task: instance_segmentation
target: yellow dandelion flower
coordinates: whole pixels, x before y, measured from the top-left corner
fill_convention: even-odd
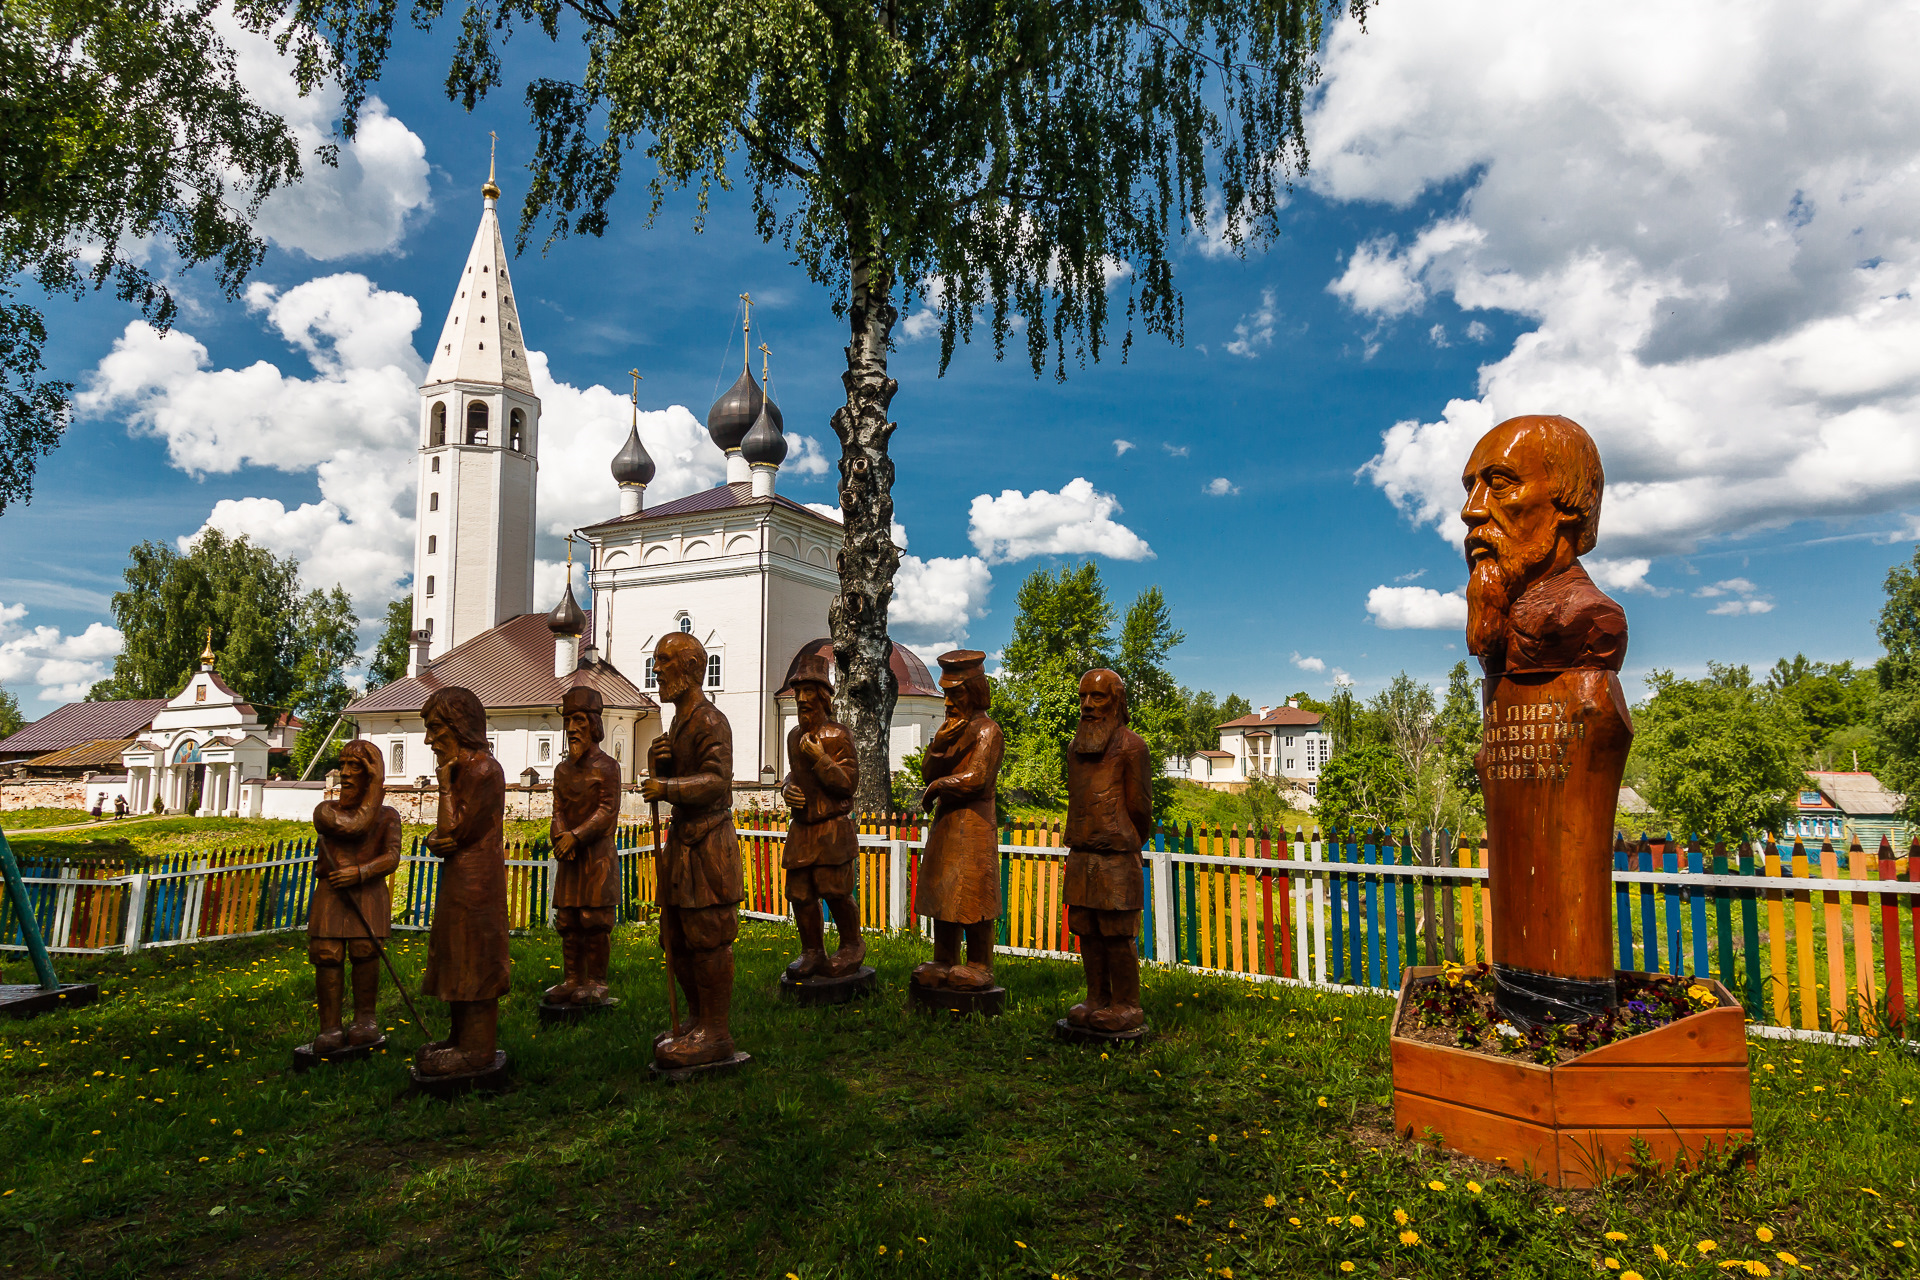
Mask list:
[[[1016,1246],[1022,1249],[1027,1249],[1028,1247],[1025,1243],[1017,1240],[1014,1241]]]
[[[1396,1208],[1393,1212],[1392,1216],[1396,1224],[1405,1227],[1410,1219],[1404,1210]]]
[[[1609,1270],[1619,1270],[1620,1264],[1617,1259],[1610,1256],[1602,1258],[1602,1263],[1605,1268]]]
[[[887,1247],[883,1244],[878,1246],[878,1255],[884,1256],[888,1251]]]
[[[1436,1180],[1431,1181],[1427,1184],[1429,1189],[1438,1192],[1446,1191],[1446,1185],[1442,1182]]]
[[[1756,1239],[1763,1243],[1770,1243],[1774,1238],[1774,1234],[1771,1229],[1763,1225],[1757,1228],[1755,1232]]]
[[[1350,1261],[1342,1261],[1340,1264],[1340,1270],[1344,1273],[1352,1273],[1355,1269],[1355,1264]]]
[[[1698,1241],[1695,1247],[1702,1256],[1709,1254],[1717,1249],[1717,1243],[1710,1239]]]
[[[1363,1228],[1367,1225],[1363,1216],[1356,1214],[1349,1217],[1348,1221],[1354,1228]]]
[[[1641,1274],[1633,1270],[1626,1270],[1621,1273],[1620,1280],[1643,1280]]]
[[[1213,1143],[1218,1141],[1217,1135],[1209,1133],[1208,1138],[1209,1143]]]
[[[1271,1208],[1278,1204],[1275,1195],[1269,1194],[1264,1199],[1264,1207]]]
[[[1619,1242],[1624,1241],[1628,1238],[1625,1233],[1617,1231],[1609,1231],[1605,1233],[1604,1238],[1611,1242]]]
[[[1653,1244],[1652,1250],[1658,1260],[1662,1262],[1670,1261],[1668,1252],[1661,1245]]]
[[[1210,1206],[1212,1202],[1210,1199],[1200,1198],[1196,1200],[1196,1206]]]
[[[1219,1270],[1218,1274],[1225,1280],[1233,1280],[1233,1272],[1231,1268],[1224,1267]]]
[[[1483,1191],[1481,1185],[1474,1181],[1469,1181],[1466,1185],[1467,1190],[1473,1194],[1479,1194]]]
[[[1415,1246],[1421,1242],[1418,1233],[1409,1229],[1398,1232],[1398,1239],[1403,1246]]]
[[[1786,1251],[1777,1251],[1775,1256],[1779,1260],[1789,1266],[1794,1266],[1798,1265],[1798,1260],[1796,1256]]]
[[[1328,1105],[1327,1097],[1321,1096],[1317,1100],[1317,1106],[1325,1109]]]
[[[1288,1220],[1291,1226],[1298,1227],[1302,1225],[1301,1220],[1297,1217],[1290,1217]]]

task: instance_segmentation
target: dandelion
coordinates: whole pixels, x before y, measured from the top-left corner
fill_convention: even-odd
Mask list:
[[[1774,1234],[1771,1229],[1763,1225],[1757,1228],[1755,1232],[1756,1239],[1763,1243],[1770,1243],[1774,1238]]]
[[[1670,1260],[1668,1252],[1660,1244],[1653,1244],[1652,1250],[1658,1260],[1664,1263]]]
[[[878,1246],[878,1255],[883,1256],[888,1252],[887,1247],[883,1244]]]
[[[1637,1271],[1631,1270],[1626,1270],[1621,1273],[1620,1280],[1643,1280],[1643,1277]]]
[[[1196,1200],[1196,1206],[1201,1207],[1210,1206],[1212,1202],[1210,1199],[1201,1198]]]
[[[1355,1264],[1350,1261],[1342,1261],[1340,1264],[1340,1270],[1344,1273],[1352,1273],[1355,1269]]]
[[[1027,1249],[1028,1247],[1025,1243],[1017,1240],[1014,1241],[1016,1246],[1022,1249]]]
[[[1466,1183],[1466,1187],[1469,1192],[1476,1195],[1482,1193],[1482,1186],[1473,1180]]]
[[[1796,1256],[1786,1251],[1777,1251],[1775,1256],[1779,1260],[1789,1266],[1794,1266],[1798,1265],[1798,1260]]]
[[[1233,1280],[1233,1271],[1229,1267],[1224,1267],[1219,1270],[1218,1274],[1226,1280]]]
[[[1709,1254],[1716,1250],[1718,1246],[1716,1242],[1709,1239],[1698,1241],[1695,1247],[1700,1254],[1704,1256]]]
[[[1327,1097],[1321,1096],[1317,1100],[1317,1106],[1321,1108],[1326,1108],[1328,1105]]]
[[[1414,1246],[1420,1244],[1420,1238],[1416,1231],[1408,1229],[1398,1233],[1399,1242],[1404,1246]]]
[[[1355,1213],[1347,1220],[1354,1228],[1364,1228],[1366,1224],[1364,1217]]]
[[[1881,1198],[1879,1192],[1869,1187],[1862,1187],[1858,1189],[1864,1193],[1872,1196],[1876,1198]]]
[[[1409,1217],[1403,1209],[1396,1208],[1392,1215],[1396,1225],[1405,1227],[1408,1223]]]
[[[1602,1258],[1602,1263],[1605,1268],[1609,1270],[1619,1270],[1620,1265],[1617,1259],[1610,1256]]]
[[[1299,1227],[1302,1225],[1301,1220],[1297,1217],[1289,1217],[1288,1222],[1295,1227]],[[11,1195],[11,1192],[6,1193]]]
[[[1277,1200],[1274,1195],[1268,1194],[1264,1199],[1264,1207],[1271,1208],[1276,1206]]]
[[[1208,1140],[1210,1143],[1214,1143],[1218,1141],[1217,1135],[1213,1134],[1208,1134]]]
[[[1427,1184],[1429,1189],[1438,1192],[1444,1192],[1447,1186],[1442,1182],[1436,1180],[1431,1181]]]

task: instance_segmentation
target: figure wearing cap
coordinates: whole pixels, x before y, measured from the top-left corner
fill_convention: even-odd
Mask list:
[[[917,883],[917,913],[935,919],[934,960],[916,967],[912,979],[921,986],[976,990],[992,987],[994,926],[1001,907],[996,806],[997,778],[1005,748],[1001,728],[986,714],[992,697],[981,651],[956,650],[940,655],[941,685],[946,694],[947,718],[924,752],[922,770],[926,784],[921,806],[935,813]],[[960,960],[963,934],[967,959]]]
[[[598,746],[604,737],[602,696],[593,688],[577,687],[567,690],[561,706],[567,735],[567,755],[555,768],[551,843],[557,863],[552,899],[556,928],[562,938],[565,973],[562,981],[544,992],[548,1004],[596,1004],[608,1001],[607,969],[617,898],[615,836],[620,804],[620,771],[617,762]]]
[[[1143,1025],[1136,946],[1143,904],[1142,849],[1152,819],[1147,745],[1131,728],[1125,681],[1110,669],[1087,671],[1079,685],[1081,719],[1068,751],[1068,805],[1064,899],[1068,908],[1068,928],[1078,937],[1088,985],[1087,999],[1069,1010],[1068,1023],[1108,1033],[1133,1032]]]
[[[308,925],[309,957],[315,968],[317,1002],[321,1031],[312,1046],[315,1053],[326,1054],[379,1041],[382,1037],[377,1014],[379,972],[375,940],[390,937],[391,901],[389,878],[401,860],[401,820],[396,810],[384,804],[385,759],[375,743],[357,738],[341,747],[340,797],[317,804],[312,817],[318,846]],[[345,965],[352,958],[353,1021],[342,1029]]]
[[[858,844],[851,813],[858,784],[857,748],[849,732],[833,719],[831,673],[826,659],[816,653],[803,657],[791,681],[798,709],[798,723],[787,735],[789,768],[782,793],[793,814],[783,852],[787,897],[793,904],[803,952],[787,969],[796,978],[824,975],[838,977],[858,972],[866,952],[855,898]],[[823,901],[835,920],[840,947],[830,960],[824,952]]]
[[[651,775],[641,784],[644,799],[670,803],[671,819],[659,878],[664,943],[669,944],[675,978],[685,993],[691,1025],[680,1035],[665,1031],[655,1040],[655,1061],[664,1067],[685,1067],[726,1060],[736,1053],[729,1026],[734,969],[732,946],[738,931],[738,904],[744,897],[742,866],[731,812],[733,767],[731,728],[724,714],[706,697],[701,686],[708,660],[704,646],[692,635],[676,631],[667,633],[655,647],[654,666],[661,695],[676,706],[671,730],[655,739],[648,752]]]

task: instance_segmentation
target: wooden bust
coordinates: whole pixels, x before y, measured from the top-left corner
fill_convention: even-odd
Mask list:
[[[690,1026],[670,1028],[655,1039],[655,1062],[663,1068],[684,1068],[729,1060],[736,1051],[729,1024],[734,975],[733,943],[738,932],[738,904],[744,897],[742,867],[731,810],[733,766],[730,723],[701,689],[708,663],[705,649],[691,634],[670,631],[657,645],[653,662],[661,696],[676,707],[671,731],[656,738],[649,750],[650,775],[642,785],[643,798],[672,805],[664,863],[658,870],[663,936],[675,980],[685,994]]]
[[[946,695],[947,717],[924,752],[922,770],[926,785],[921,806],[934,814],[918,878],[917,912],[935,920],[934,959],[915,968],[912,981],[922,986],[974,991],[991,988],[996,921],[1001,907],[996,792],[1005,739],[998,725],[987,715],[991,694],[981,651],[954,650],[940,656],[940,684]],[[963,934],[966,960],[960,959]]]
[[[427,1043],[417,1052],[415,1068],[421,1076],[457,1076],[489,1071],[496,1067],[498,1000],[510,987],[509,938],[503,832],[505,776],[486,739],[485,711],[476,695],[466,688],[450,687],[434,691],[423,707],[427,742],[436,755],[440,806],[434,831],[426,838],[427,847],[442,860],[423,991],[450,1004],[453,1028],[447,1040]]]
[[[375,946],[391,934],[390,878],[401,859],[401,818],[395,810],[384,804],[385,759],[376,744],[365,740],[352,740],[341,747],[340,798],[317,804],[312,819],[316,831],[317,857],[308,921],[308,955],[315,969],[317,1007],[321,1029],[310,1050],[320,1057],[382,1041],[377,1009],[380,968]],[[353,1018],[350,1027],[341,1025],[347,959],[352,961]]]
[[[859,972],[866,952],[855,895],[858,876],[858,841],[851,814],[859,777],[856,745],[848,731],[833,718],[830,668],[824,656],[812,653],[802,658],[792,680],[799,720],[787,737],[789,767],[782,793],[793,814],[783,852],[787,898],[792,902],[802,946],[801,956],[787,967],[793,977],[842,977]],[[840,947],[830,958],[825,953],[823,904],[835,921]]]
[[[1147,745],[1131,728],[1125,681],[1111,669],[1086,672],[1079,685],[1081,720],[1068,749],[1068,810],[1065,839],[1069,852],[1065,869],[1064,898],[1068,908],[1068,927],[1079,939],[1089,994],[1069,1011],[1068,1024],[1110,1034],[1138,1031],[1144,1024],[1136,944],[1144,901],[1142,848],[1152,820]]]
[[[1483,665],[1483,743],[1474,761],[1486,798],[1492,935],[1490,947],[1500,1011],[1526,1024],[1577,1021],[1616,1006],[1610,913],[1611,828],[1632,728],[1618,673],[1626,654],[1627,628],[1623,610],[1596,587],[1577,560],[1596,543],[1604,480],[1599,452],[1585,430],[1565,416],[1511,418],[1486,434],[1475,447],[1462,478],[1468,497],[1461,513],[1469,571],[1467,640]]]
[[[564,979],[543,993],[548,1004],[606,1004],[609,998],[607,979],[611,933],[618,903],[616,832],[620,803],[620,765],[598,745],[604,737],[602,696],[594,688],[578,687],[566,691],[561,707],[567,734],[567,755],[555,768],[550,838],[557,866],[552,898],[556,929],[562,939]]]

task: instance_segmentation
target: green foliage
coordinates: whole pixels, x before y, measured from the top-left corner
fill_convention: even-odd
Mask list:
[[[1807,767],[1817,770],[1852,770],[1858,752],[1859,768],[1873,772],[1880,763],[1871,732],[1879,690],[1874,672],[1845,661],[1833,664],[1809,661],[1802,653],[1791,659],[1779,659],[1766,677],[1764,686],[1800,719],[1808,738]]]
[[[1172,625],[1171,612],[1158,585],[1144,588],[1124,616],[1115,670],[1127,681],[1131,726],[1146,742],[1155,816],[1166,813],[1173,793],[1172,780],[1165,773],[1165,758],[1178,752],[1186,733],[1188,708],[1166,665],[1170,650],[1183,642],[1186,635]]]
[[[1034,570],[1020,586],[1017,614],[1000,673],[995,677],[992,714],[1003,730],[1007,746],[1001,774],[1002,789],[1027,794],[1043,802],[1065,796],[1064,754],[1079,719],[1078,681],[1087,669],[1111,666],[1113,610],[1095,565],[1090,562],[1061,568],[1057,574],[1043,568]]]
[[[296,633],[298,649],[294,668],[298,683],[290,704],[304,722],[292,751],[291,764],[294,777],[318,776],[337,765],[340,745],[352,735],[344,730],[333,735],[324,759],[313,761],[339,714],[353,698],[354,692],[345,682],[343,672],[356,658],[356,620],[348,594],[337,585],[331,592],[312,591],[300,601]]]
[[[1885,786],[1906,796],[1905,817],[1920,822],[1920,551],[1916,551],[1910,565],[1894,565],[1885,580],[1887,598],[1876,629],[1886,652],[1874,669],[1879,691],[1875,715],[1881,762],[1880,778]]]
[[[899,811],[918,811],[925,786],[922,773],[925,751],[924,747],[904,757],[902,769],[890,772],[890,791],[894,808]]]
[[[10,300],[29,282],[38,293],[73,296],[107,287],[163,330],[178,308],[167,283],[141,264],[150,242],[160,242],[184,268],[213,261],[219,288],[232,299],[267,248],[250,223],[267,195],[302,176],[298,144],[282,120],[249,99],[218,26],[231,11],[202,0],[44,0],[30,4],[9,2],[0,29],[0,188],[0,507],[30,500],[36,462],[56,446],[70,416],[72,385],[42,377],[46,326],[38,305]]]
[[[368,666],[368,689],[377,688],[405,677],[410,657],[409,635],[412,623],[412,597],[404,596],[389,603],[385,617],[385,625]]]
[[[1484,800],[1473,761],[1484,740],[1480,682],[1471,676],[1468,664],[1463,659],[1450,670],[1447,694],[1438,716],[1439,758],[1437,762],[1441,783],[1450,794],[1452,812],[1442,814],[1439,824],[1455,831],[1478,824],[1476,820],[1484,813]]]
[[[1403,826],[1411,818],[1406,805],[1414,781],[1398,753],[1385,743],[1370,742],[1334,755],[1322,770],[1316,792],[1315,816],[1325,830]]]
[[[20,730],[25,722],[19,707],[17,696],[10,690],[0,686],[0,738],[5,738]]]
[[[1804,732],[1795,709],[1780,696],[1753,682],[1748,668],[1711,663],[1706,680],[1680,680],[1669,670],[1655,670],[1646,680],[1654,695],[1635,710],[1635,755],[1642,757],[1647,800],[1682,833],[1732,840],[1780,830],[1796,808],[1797,792],[1809,783],[1797,762],[1804,745]]]

